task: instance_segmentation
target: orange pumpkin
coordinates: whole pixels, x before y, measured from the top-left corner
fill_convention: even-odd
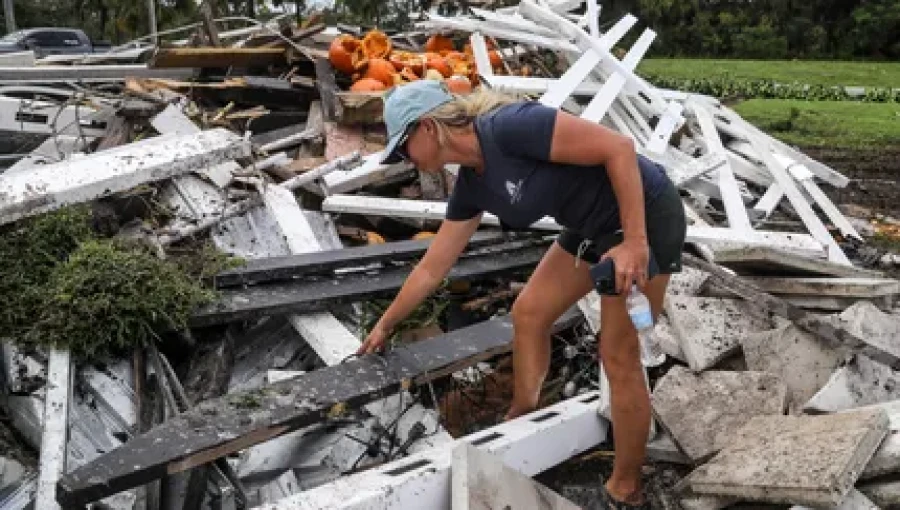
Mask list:
[[[464,76],[453,76],[445,80],[445,81],[451,93],[458,94],[468,94],[472,92],[472,86],[469,80]]]
[[[403,79],[409,82],[418,80],[419,76],[410,68],[406,67],[399,74]]]
[[[498,51],[494,50],[490,50],[488,54],[492,68],[497,68],[502,66],[503,62],[502,58]]]
[[[424,57],[408,52],[395,51],[390,55],[389,59],[397,71],[401,71],[408,68],[418,75],[422,74],[424,66]]]
[[[364,77],[378,80],[386,86],[392,86],[394,83],[393,75],[397,73],[394,67],[389,61],[382,58],[373,58],[369,59]]]
[[[452,70],[444,58],[438,55],[430,57],[426,60],[426,69],[433,69],[439,72],[446,78],[450,77],[452,74]]]
[[[370,78],[362,78],[354,83],[349,89],[353,92],[375,92],[384,90],[388,87],[383,83],[381,81]]]
[[[426,51],[430,52],[453,51],[455,48],[453,41],[449,38],[443,35],[435,34],[428,39],[425,46]]]
[[[360,46],[360,41],[348,34],[338,36],[332,42],[329,49],[329,59],[332,65],[337,70],[349,74],[354,71],[354,54]]]
[[[392,47],[391,40],[382,32],[376,29],[367,33],[361,43],[365,56],[371,59],[374,58],[385,58],[391,53]]]

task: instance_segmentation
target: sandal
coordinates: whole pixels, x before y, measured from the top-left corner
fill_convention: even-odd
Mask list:
[[[645,496],[645,502],[635,505],[614,499],[608,492],[605,486],[602,482],[600,486],[599,496],[600,508],[607,510],[652,510],[649,501]]]

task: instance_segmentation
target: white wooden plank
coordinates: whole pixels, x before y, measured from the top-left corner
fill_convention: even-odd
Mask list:
[[[777,184],[772,184],[753,207],[754,211],[756,211],[760,214],[762,218],[768,218],[774,211],[785,195]]]
[[[785,194],[796,212],[801,218],[812,236],[827,247],[829,260],[846,265],[852,265],[822,222],[815,213],[795,185],[794,181],[782,164],[773,157],[764,140],[754,133],[748,133],[749,140],[759,156],[760,155],[781,189]]]
[[[622,65],[628,69],[635,70],[639,62],[645,55],[656,36],[656,33],[649,28],[644,30],[639,38],[632,46],[622,60]]]
[[[522,17],[516,14],[506,14],[499,12],[482,9],[474,7],[470,7],[471,12],[476,16],[494,24],[515,30],[532,33],[543,36],[552,38],[556,38],[557,34],[546,28]]]
[[[151,119],[151,125],[161,134],[191,135],[201,132],[200,128],[184,114],[182,110],[174,104],[170,104],[161,112]],[[239,172],[241,168],[235,161],[225,161],[225,162],[202,169],[200,173],[206,178],[220,188],[225,188],[232,180],[235,172]],[[196,188],[196,185],[189,184],[187,185]],[[191,179],[182,179],[188,181]]]
[[[494,74],[485,40],[483,35],[477,32],[470,35],[470,43],[472,47],[478,73],[483,79],[490,80],[494,75]]]
[[[599,123],[606,114],[612,104],[618,96],[625,84],[625,78],[621,75],[615,72],[607,81],[601,89],[590,102],[581,114],[581,118]]]
[[[658,123],[651,136],[650,142],[647,145],[647,149],[655,153],[660,153],[664,151],[672,134],[683,124],[684,120],[682,116],[682,107],[680,103],[670,101],[661,116]]]
[[[563,51],[578,51],[577,47],[563,39],[547,37],[520,30],[512,29],[470,18],[449,18],[430,13],[428,13],[428,21],[417,23],[416,26],[426,29],[435,28],[447,28],[469,33],[477,31],[498,39],[508,40],[552,50]]]
[[[687,241],[708,244],[713,247],[738,246],[770,246],[794,251],[815,258],[821,258],[826,255],[822,244],[806,234],[761,231],[739,232],[726,228],[688,226]],[[322,209],[327,212],[431,220],[442,220],[446,212],[446,203],[430,201],[348,195],[332,195],[323,200]],[[538,230],[559,231],[562,227],[548,216],[531,225],[531,228]],[[482,216],[482,225],[499,225],[498,217],[485,212]]]
[[[341,193],[357,190],[367,185],[379,182],[395,176],[400,175],[411,170],[409,166],[403,163],[391,165],[383,165],[379,163],[380,153],[366,155],[364,163],[349,171],[330,173],[324,177],[323,188],[326,194]]]
[[[249,142],[225,129],[215,129],[188,136],[161,136],[104,151],[71,161],[39,167],[30,172],[11,175],[0,175],[0,223],[7,223],[24,217],[49,211],[71,204],[89,201],[99,197],[126,190],[147,182],[159,181],[192,171],[197,171],[225,160],[249,156]]]
[[[40,469],[35,507],[44,510],[52,510],[60,508],[56,500],[56,485],[65,468],[67,444],[69,403],[71,395],[71,360],[69,351],[64,349],[51,348],[49,357],[43,426],[40,454]]]
[[[309,490],[273,504],[261,506],[259,510],[403,510],[412,508],[433,509],[449,508],[451,495],[451,465],[453,448],[463,441],[500,457],[506,465],[532,477],[606,440],[608,429],[607,420],[599,419],[596,412],[597,395],[594,391],[568,400],[440,446]]]
[[[600,37],[599,23],[600,9],[597,3],[597,0],[587,0],[587,7],[586,12],[588,29],[592,37],[596,38]]]
[[[737,182],[727,161],[717,169],[719,189],[721,193],[729,226],[740,231],[749,231],[753,230],[737,185]],[[725,150],[714,123],[712,116],[703,105],[697,102],[691,102],[691,108],[699,124],[703,138],[706,143],[708,152],[725,156]]]

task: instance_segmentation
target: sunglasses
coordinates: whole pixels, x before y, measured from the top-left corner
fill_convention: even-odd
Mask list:
[[[414,122],[410,124],[402,136],[396,147],[395,152],[403,161],[408,162],[412,162],[408,152],[408,147],[407,147],[410,135],[418,125],[418,122]]]

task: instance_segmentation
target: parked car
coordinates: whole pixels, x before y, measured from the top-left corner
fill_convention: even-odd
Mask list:
[[[0,53],[10,53],[31,50],[40,58],[49,55],[72,54],[86,54],[109,50],[109,44],[95,43],[81,29],[67,28],[31,28],[14,32],[0,38]]]

